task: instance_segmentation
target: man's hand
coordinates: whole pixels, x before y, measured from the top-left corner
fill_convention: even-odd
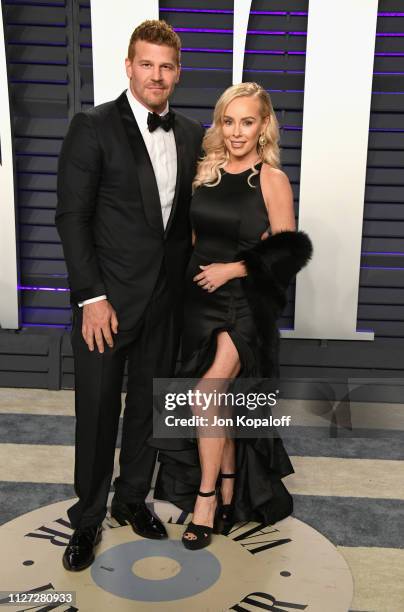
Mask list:
[[[83,305],[83,312],[82,335],[90,351],[94,351],[94,338],[100,353],[104,353],[104,339],[109,347],[112,348],[114,343],[113,342],[112,331],[115,335],[118,331],[118,322],[115,310],[107,300],[102,300],[97,302]]]

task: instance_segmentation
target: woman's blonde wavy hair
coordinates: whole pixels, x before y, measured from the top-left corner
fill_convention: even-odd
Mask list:
[[[262,118],[269,116],[269,122],[267,128],[261,133],[265,136],[266,144],[261,147],[257,141],[257,152],[261,161],[266,163],[272,167],[279,168],[280,164],[279,141],[279,127],[269,94],[258,84],[254,82],[246,82],[229,87],[221,96],[214,109],[213,122],[204,137],[202,144],[204,155],[198,162],[196,175],[193,182],[193,190],[202,185],[212,187],[219,184],[222,176],[220,171],[226,164],[229,158],[229,153],[224,143],[222,127],[224,114],[227,107],[235,98],[246,96],[253,96],[260,100]],[[247,178],[251,187],[250,179],[259,172],[253,165],[251,175]]]

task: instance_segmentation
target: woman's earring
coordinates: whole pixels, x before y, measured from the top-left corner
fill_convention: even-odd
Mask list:
[[[264,134],[261,134],[259,138],[259,146],[263,148],[267,144],[267,140]]]

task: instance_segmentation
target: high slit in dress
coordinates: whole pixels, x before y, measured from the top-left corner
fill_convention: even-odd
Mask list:
[[[214,263],[227,263],[235,261],[238,253],[257,244],[269,226],[268,215],[260,185],[260,163],[257,175],[251,176],[252,170],[234,174],[223,172],[220,183],[213,187],[201,186],[196,190],[191,203],[191,219],[196,238],[193,252],[187,270],[184,309],[184,323],[182,339],[182,365],[176,376],[180,378],[199,378],[208,370],[215,357],[217,333],[227,331],[238,352],[241,367],[239,377],[259,377],[263,375],[259,368],[258,351],[259,334],[240,278],[233,279],[211,293],[200,287],[192,278],[201,271],[199,266]],[[237,438],[236,443],[236,468],[237,476],[234,498],[234,520],[239,521],[255,521],[271,524],[289,515],[293,509],[293,500],[281,479],[294,471],[280,436],[269,438]],[[200,482],[201,474],[196,440],[178,439],[174,440],[154,440],[152,444],[159,448],[159,469],[154,494],[155,498],[170,501],[187,512],[192,512]]]

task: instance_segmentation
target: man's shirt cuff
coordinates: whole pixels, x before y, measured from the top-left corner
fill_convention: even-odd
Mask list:
[[[107,297],[106,295],[102,295],[100,296],[99,296],[82,301],[84,302],[79,302],[77,306],[82,307],[87,304],[93,303],[107,299]]]

